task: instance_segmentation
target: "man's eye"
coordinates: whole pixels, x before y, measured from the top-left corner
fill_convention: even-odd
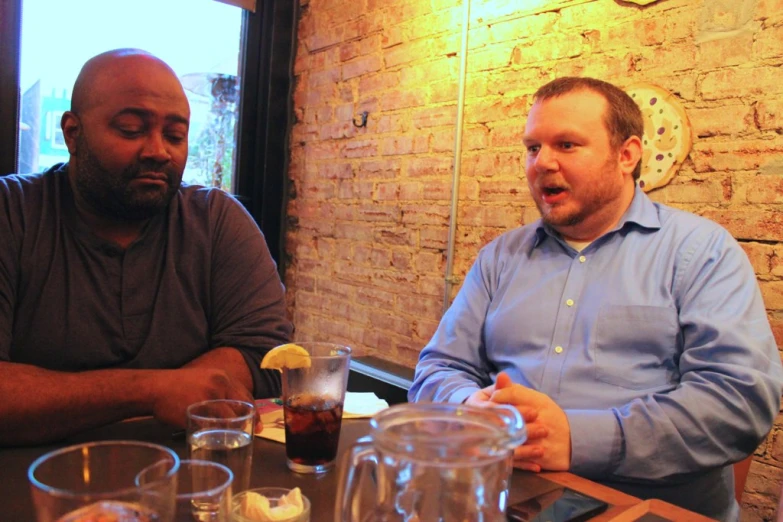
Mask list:
[[[170,135],[166,135],[166,139],[172,143],[177,144],[179,144],[186,140],[186,136],[180,135],[178,134],[174,135],[168,134]]]
[[[575,144],[571,142],[563,142],[562,141],[561,146],[563,149],[570,149],[574,148]]]
[[[126,137],[136,137],[142,134],[143,130],[144,129],[132,127],[134,128],[122,128],[122,127],[118,129],[121,134]]]
[[[534,154],[538,152],[540,148],[540,145],[529,145],[531,146],[527,146],[527,152],[530,154]]]

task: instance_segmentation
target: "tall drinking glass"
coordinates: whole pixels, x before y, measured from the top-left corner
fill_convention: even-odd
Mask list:
[[[231,486],[234,474],[225,465],[202,460],[182,460],[177,476],[177,487],[173,518],[174,522],[231,522]],[[138,483],[143,485],[157,481],[160,474],[156,465],[139,474]]]
[[[333,467],[338,447],[344,401],[348,379],[351,348],[337,344],[321,342],[296,343],[310,353],[311,367],[294,369],[282,368],[282,383],[287,463],[290,470],[300,473],[322,473]]]
[[[177,485],[177,474],[180,464],[178,456],[170,449],[156,444],[134,441],[104,441],[74,445],[45,454],[36,460],[29,468],[28,473],[37,522],[72,522],[84,520],[118,520],[140,522],[173,522],[172,516]],[[152,466],[159,470],[155,480],[140,486],[136,480],[139,473]]]
[[[189,445],[189,458],[197,460],[206,460],[226,465],[234,474],[233,486],[234,493],[248,489],[252,462],[253,434],[256,413],[254,405],[247,402],[232,400],[211,400],[193,404],[187,408],[187,438]]]

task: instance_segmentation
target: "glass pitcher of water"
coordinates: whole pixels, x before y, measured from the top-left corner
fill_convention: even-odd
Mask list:
[[[420,521],[443,522],[504,522],[510,476],[513,468],[513,449],[526,440],[526,429],[522,417],[515,408],[508,406],[482,408],[453,404],[429,403],[398,404],[377,414],[370,420],[371,434],[359,440],[343,457],[335,513],[335,522],[401,522]]]

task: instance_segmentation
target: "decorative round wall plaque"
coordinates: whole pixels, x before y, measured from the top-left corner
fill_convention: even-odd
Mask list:
[[[689,153],[692,145],[691,127],[686,114],[682,106],[673,94],[659,86],[647,83],[640,83],[629,86],[626,91],[640,107],[644,118],[644,131],[641,163],[642,167],[639,185],[646,192],[665,185],[669,183]]]

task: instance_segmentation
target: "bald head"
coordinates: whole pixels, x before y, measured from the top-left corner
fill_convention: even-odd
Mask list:
[[[190,112],[189,104],[181,83],[171,68],[159,59],[145,51],[134,49],[118,49],[101,54],[89,60],[78,75],[72,95],[71,110],[63,113],[61,125],[70,156],[68,171],[76,202],[83,216],[89,216],[104,223],[142,222],[166,208],[179,187],[187,159]]]
[[[129,76],[141,78],[167,78],[179,84],[179,80],[174,72],[166,63],[146,51],[138,49],[126,48],[108,51],[100,54],[87,61],[82,68],[74,84],[71,102],[71,111],[81,114],[102,103],[106,92],[117,92]],[[180,84],[179,89],[185,96]]]

